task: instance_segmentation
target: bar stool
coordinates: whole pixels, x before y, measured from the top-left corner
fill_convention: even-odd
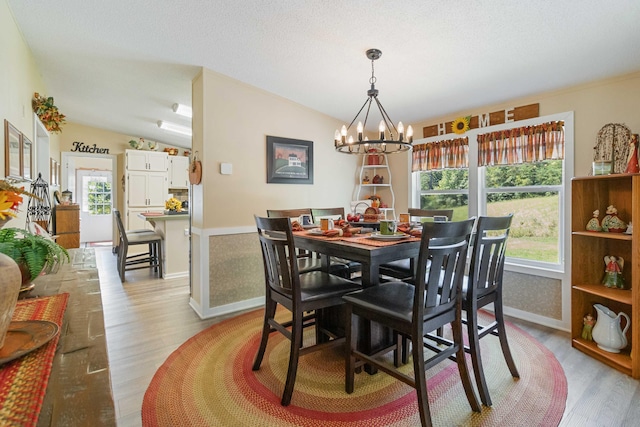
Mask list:
[[[162,267],[162,236],[151,230],[133,230],[129,231],[125,230],[119,210],[113,210],[120,236],[117,251],[117,266],[121,282],[125,282],[125,272],[127,271],[145,268],[151,268],[162,277],[163,272]],[[129,246],[135,245],[148,245],[148,252],[134,255],[128,255]]]

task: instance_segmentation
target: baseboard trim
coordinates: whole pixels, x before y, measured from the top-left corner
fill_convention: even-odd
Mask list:
[[[265,297],[264,296],[236,302],[220,306],[212,307],[203,310],[192,298],[190,301],[190,305],[192,308],[198,315],[202,319],[207,319],[219,316],[233,313],[262,306],[265,304]]]

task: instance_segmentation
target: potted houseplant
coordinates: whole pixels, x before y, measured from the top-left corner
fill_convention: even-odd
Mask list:
[[[19,266],[22,274],[23,282],[23,287],[43,272],[48,273],[56,269],[62,264],[71,260],[67,250],[52,240],[43,236],[35,234],[23,229],[15,228],[4,228],[0,230],[0,252],[12,258]]]

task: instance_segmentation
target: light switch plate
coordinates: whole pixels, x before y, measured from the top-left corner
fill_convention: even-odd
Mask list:
[[[226,175],[228,175],[232,174],[232,164],[230,163],[221,163],[220,166],[220,173]]]

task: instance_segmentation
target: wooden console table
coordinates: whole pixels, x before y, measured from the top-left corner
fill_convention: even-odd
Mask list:
[[[115,409],[111,391],[110,376],[100,285],[94,249],[70,249],[71,262],[62,266],[57,273],[40,276],[35,282],[36,286],[27,297],[36,297],[53,295],[65,292],[70,294],[45,397],[38,421],[38,427],[63,426],[116,426]]]

